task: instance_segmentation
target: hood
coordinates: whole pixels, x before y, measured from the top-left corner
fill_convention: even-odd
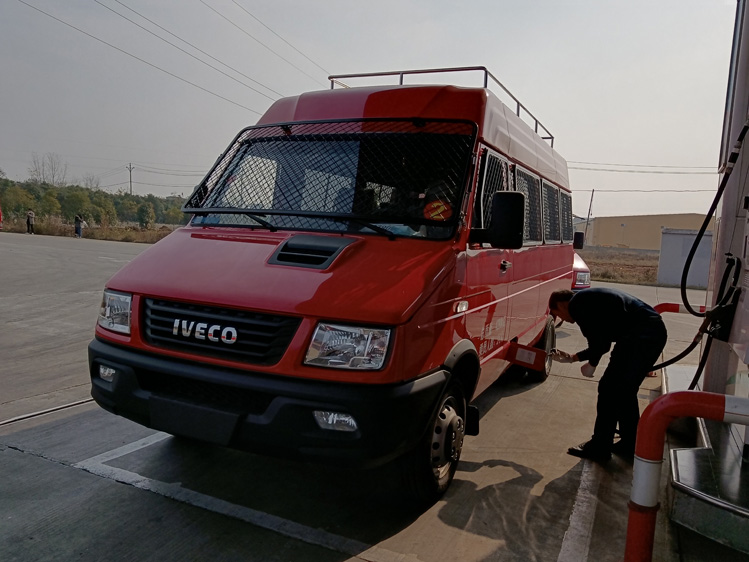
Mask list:
[[[109,280],[107,288],[152,297],[220,306],[361,323],[396,325],[404,323],[455,266],[456,254],[450,243],[402,238],[391,240],[382,236],[372,236],[254,232],[221,228],[195,228],[187,227],[174,232],[138,256]],[[339,247],[338,253],[319,268],[280,259],[277,250],[285,248],[284,242],[292,243],[302,238],[307,244],[319,239],[321,247]]]

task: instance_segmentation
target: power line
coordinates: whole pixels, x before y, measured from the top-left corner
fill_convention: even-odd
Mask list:
[[[178,172],[158,171],[147,169],[141,165],[139,168],[141,172],[160,175],[176,176],[183,177],[202,177],[206,174],[203,172]]]
[[[717,170],[717,166],[684,166],[662,165],[627,164],[611,163],[589,162],[567,160],[568,163],[577,164],[601,166],[611,166],[630,167],[653,168],[665,168],[688,169],[700,169]]]
[[[209,163],[205,166],[186,165],[174,163],[152,162],[137,162],[139,169],[146,171],[173,172],[173,175],[203,176],[210,167]],[[81,164],[66,162],[76,168],[82,168],[98,170],[105,170],[95,175],[101,178],[126,171],[125,165],[119,165],[113,168],[109,167],[105,168],[86,164]],[[59,154],[61,157],[74,159],[93,160],[100,160],[110,162],[121,162],[123,158],[107,158],[67,154]],[[26,154],[30,153],[26,150],[19,150],[0,147],[0,151],[15,152]],[[22,162],[29,162],[25,159],[3,157],[2,160]],[[157,164],[157,166],[148,166],[146,163]],[[160,166],[173,166],[170,168],[158,167]],[[181,167],[185,169],[177,169],[173,167]]]
[[[204,0],[200,0],[200,2],[210,9],[233,26],[275,55],[299,71],[303,74],[317,82],[317,78],[312,76],[275,51],[253,36],[245,30],[205,2]]]
[[[261,116],[261,113],[209,90],[147,61],[97,37],[74,26],[30,4],[24,0],[17,0],[21,3],[83,34],[120,52],[153,68],[216,97]]]
[[[230,69],[254,83],[265,88],[282,98],[284,94],[283,94],[258,81],[227,64],[206,52],[184,39],[180,37],[126,5],[119,0],[115,0],[115,1],[138,15],[142,18],[188,45],[213,60]]]
[[[189,188],[193,188],[196,186],[193,184],[164,184],[141,182],[133,181],[132,185],[148,186],[155,187],[172,187]],[[121,186],[124,187],[130,185],[130,181],[126,181],[102,186],[98,186],[101,189]]]
[[[194,188],[196,184],[161,184],[142,182],[135,182],[134,180],[133,184],[136,185],[150,186],[159,187],[173,187],[190,188]]]
[[[149,30],[110,7],[105,5],[99,0],[93,0],[98,4],[134,25],[145,31],[153,36],[170,45],[201,63],[215,70],[223,75],[272,101],[276,99],[230,75],[178,46],[155,33]],[[131,9],[123,4],[119,0],[115,0],[126,8]],[[131,10],[143,18],[148,19],[133,10]],[[186,43],[187,42],[178,37],[177,38]]]
[[[129,185],[127,181],[124,182],[118,182],[120,183],[111,184],[103,186],[98,186],[101,188],[99,189],[103,189],[113,187]]]
[[[192,166],[188,166],[191,167],[198,168],[194,170],[179,169],[171,168],[165,168],[157,166],[150,166],[140,163],[139,165],[143,168],[147,168],[153,170],[168,172],[198,172],[205,169],[204,167]],[[181,166],[188,167],[187,165],[175,164],[173,166]]]
[[[716,189],[705,189],[683,190],[655,189],[596,189],[595,192],[618,193],[703,193],[708,192],[715,193]],[[573,189],[573,193],[584,192],[591,192],[591,189]]]
[[[329,75],[332,73],[322,67],[317,63],[313,60],[308,57],[302,52],[273,30],[246,9],[235,0],[232,0],[237,6],[276,36],[302,56],[321,70],[327,74],[325,75]]]
[[[592,171],[604,172],[623,173],[648,174],[685,175],[717,175],[718,173],[717,169],[714,171],[709,172],[707,171],[703,172],[697,171],[667,171],[645,170],[622,170],[606,168],[592,168],[569,166],[567,168],[571,170]]]

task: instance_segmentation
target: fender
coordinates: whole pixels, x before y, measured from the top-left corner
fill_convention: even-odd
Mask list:
[[[452,371],[460,360],[465,355],[472,355],[478,365],[479,361],[479,356],[475,347],[471,341],[466,339],[464,339],[455,344],[447,356],[444,362],[445,367]]]
[[[473,344],[470,340],[464,339],[455,344],[447,356],[444,363],[445,367],[454,375],[459,377],[464,386],[466,401],[466,435],[479,435],[479,423],[480,415],[477,407],[469,404],[478,382],[480,371],[480,364],[478,352]],[[471,372],[455,373],[455,368],[460,362],[467,358],[471,363],[475,363],[475,371]]]

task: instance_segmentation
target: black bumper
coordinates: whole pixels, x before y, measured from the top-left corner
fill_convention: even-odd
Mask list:
[[[92,383],[92,396],[102,408],[151,428],[186,437],[263,454],[358,466],[375,466],[391,460],[413,448],[426,431],[447,383],[448,372],[438,371],[409,382],[392,385],[370,385],[316,381],[226,369],[193,362],[185,362],[132,350],[94,339],[89,345],[89,366]],[[341,412],[353,416],[359,426],[355,432],[345,432],[321,429],[314,420],[313,410]],[[108,382],[99,377],[99,364],[116,369],[113,380]]]

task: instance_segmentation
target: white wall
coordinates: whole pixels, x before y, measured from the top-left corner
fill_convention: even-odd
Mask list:
[[[680,285],[685,263],[698,231],[694,230],[670,229],[663,229],[661,236],[661,245],[658,269],[657,281],[659,285],[671,285],[676,286]],[[688,287],[707,289],[712,243],[712,233],[707,231],[701,240],[692,262],[687,279]]]

